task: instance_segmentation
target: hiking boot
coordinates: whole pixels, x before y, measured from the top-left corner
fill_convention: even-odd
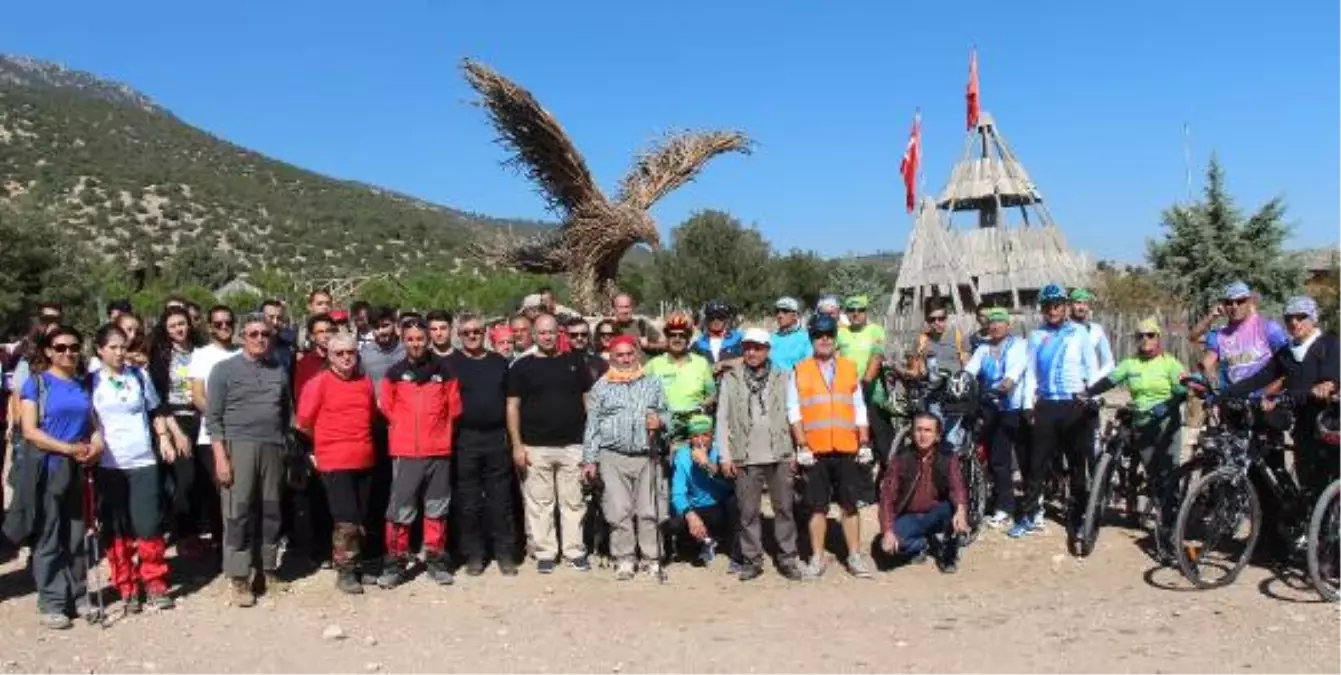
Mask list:
[[[552,574],[555,570],[556,564],[554,560],[542,559],[537,561],[536,568],[537,573],[544,575]]]
[[[940,572],[944,574],[954,574],[958,572],[957,563],[953,560],[942,560],[937,562],[937,567]]]
[[[790,581],[801,581],[804,577],[803,571],[795,560],[787,560],[779,564],[779,573],[785,578]]]
[[[392,589],[404,583],[406,576],[405,568],[402,562],[394,560],[387,562],[376,581],[377,586],[384,589]]]
[[[454,584],[454,576],[450,570],[445,558],[432,558],[426,561],[426,572],[429,579],[441,586],[448,586]]]
[[[699,553],[693,564],[697,567],[705,567],[711,564],[715,557],[717,545],[713,539],[709,538],[702,542]]]
[[[732,559],[729,562],[727,569],[728,575],[737,576],[744,570],[746,565],[736,560]]]
[[[500,573],[504,576],[517,576],[519,573],[519,566],[510,558],[498,560],[496,564]]]
[[[853,554],[848,557],[847,564],[848,571],[855,577],[862,579],[868,579],[872,578],[872,573],[864,558],[858,554]]]
[[[364,589],[358,573],[353,569],[345,568],[337,571],[336,586],[337,590],[347,594],[364,594]]]
[[[628,560],[621,560],[616,565],[615,579],[618,581],[628,581],[633,579],[636,573],[636,569],[634,563]]]
[[[176,603],[167,592],[149,592],[147,596],[145,604],[151,609],[159,611],[174,609]]]
[[[138,593],[132,593],[123,599],[123,608],[125,613],[130,614],[138,614],[142,612],[143,608],[143,604]]]
[[[40,623],[43,627],[54,630],[64,630],[69,629],[73,626],[73,622],[68,616],[63,613],[43,613],[40,617]]]
[[[648,561],[643,561],[641,566],[643,571],[650,576],[657,578],[663,574],[663,569],[660,561],[650,560]]]
[[[256,603],[256,598],[249,580],[245,579],[234,579],[230,582],[231,594],[231,601],[234,606],[245,608],[254,606]]]
[[[482,575],[485,570],[485,563],[479,559],[470,559],[465,566],[465,572],[468,576],[475,577]]]
[[[584,555],[568,561],[568,564],[570,568],[580,572],[589,572],[591,568],[588,556]]]
[[[739,582],[747,582],[762,576],[763,569],[761,564],[753,563],[744,563],[738,575]]]
[[[280,594],[287,593],[290,588],[290,584],[279,577],[278,573],[271,571],[264,573],[264,594]]]

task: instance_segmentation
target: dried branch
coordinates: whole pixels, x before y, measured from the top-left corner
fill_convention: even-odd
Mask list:
[[[523,173],[537,185],[551,210],[560,213],[572,213],[594,204],[603,204],[606,200],[596,186],[582,157],[555,118],[539,104],[530,92],[479,62],[467,59],[462,64],[468,82],[482,97],[478,104],[486,109],[491,123],[500,136],[498,140],[513,156],[504,163]]]
[[[669,136],[639,155],[632,168],[620,183],[617,201],[641,209],[647,209],[662,197],[693,179],[711,158],[727,152],[750,153],[752,143],[743,133],[734,131],[686,132]]]

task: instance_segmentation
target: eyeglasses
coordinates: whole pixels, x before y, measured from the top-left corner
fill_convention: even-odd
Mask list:
[[[590,332],[583,330],[579,330],[577,331],[570,331],[567,333],[570,338],[577,339],[588,339],[590,336]]]
[[[214,328],[218,329],[231,328],[234,326],[234,322],[230,320],[224,321],[212,321],[211,324]]]
[[[352,349],[340,349],[330,351],[330,355],[334,357],[349,357],[354,355],[356,351]]]
[[[79,349],[78,345],[74,343],[60,343],[51,345],[50,349],[57,354],[77,353]]]
[[[1159,333],[1137,333],[1136,336],[1139,339],[1154,339],[1159,337]]]
[[[247,339],[268,339],[273,336],[273,332],[268,330],[254,330],[252,331],[248,331],[244,334]]]
[[[1286,322],[1300,322],[1311,319],[1310,315],[1304,314],[1288,314],[1283,316]]]

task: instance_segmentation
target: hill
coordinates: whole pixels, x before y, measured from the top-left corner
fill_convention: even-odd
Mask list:
[[[448,208],[369,185],[327,177],[262,155],[189,125],[131,87],[58,65],[26,58],[0,55],[0,201],[15,201],[49,212],[110,260],[135,268],[165,264],[175,257],[195,253],[226,259],[241,269],[282,268],[310,276],[334,276],[394,269],[409,264],[457,265],[465,243],[478,233],[503,226],[529,232],[547,224],[491,218]]]

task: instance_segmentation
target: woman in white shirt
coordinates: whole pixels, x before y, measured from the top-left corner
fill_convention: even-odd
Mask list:
[[[120,328],[111,324],[103,326],[94,336],[101,367],[88,375],[88,387],[106,448],[101,457],[97,474],[99,516],[106,539],[106,552],[112,579],[128,612],[139,612],[143,606],[140,595],[143,589],[146,604],[155,609],[170,609],[175,604],[168,593],[168,565],[166,559],[157,446],[167,464],[175,459],[172,437],[176,423],[169,414],[159,414],[162,406],[158,395],[143,368],[127,365],[127,338]]]

